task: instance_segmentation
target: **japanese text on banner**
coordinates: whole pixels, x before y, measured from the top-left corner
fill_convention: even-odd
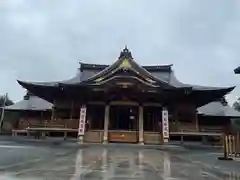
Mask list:
[[[168,115],[168,111],[167,110],[163,110],[162,113],[162,124],[163,138],[169,138],[169,128]]]
[[[84,135],[85,128],[86,114],[86,108],[84,105],[80,110],[80,116],[79,123],[78,136]]]

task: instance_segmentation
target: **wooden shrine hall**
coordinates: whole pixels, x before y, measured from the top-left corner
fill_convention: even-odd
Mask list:
[[[75,133],[80,142],[92,142],[97,143],[120,142],[145,144],[168,142],[171,132],[200,132],[200,130],[197,113],[197,108],[201,107],[222,97],[233,90],[235,87],[214,87],[200,86],[185,84],[177,80],[171,65],[142,66],[137,63],[128,49],[124,48],[121,52],[119,58],[111,65],[92,64],[80,63],[80,67],[76,76],[68,80],[56,82],[28,82],[18,80],[18,83],[27,90],[29,98],[36,97],[49,103],[47,108],[43,111],[33,107],[31,112],[31,116],[26,112],[19,124],[18,129],[38,128],[44,130],[44,128],[49,130],[66,129],[66,133]],[[41,102],[35,106],[40,106]]]

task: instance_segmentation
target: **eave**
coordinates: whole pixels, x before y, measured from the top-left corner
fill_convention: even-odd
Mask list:
[[[194,90],[188,95],[187,99],[193,102],[195,102],[197,107],[200,107],[216,100],[231,92],[235,87],[235,86],[233,87],[221,88],[217,89],[201,90]]]
[[[87,91],[88,91],[88,87],[84,84],[80,83],[76,87],[74,83],[73,85],[59,83],[47,85],[43,84],[29,82],[19,81],[18,79],[18,82],[21,86],[34,94],[34,95],[39,97],[51,103],[53,103],[55,99],[60,98],[64,99],[65,98],[69,99],[78,98],[79,100],[84,99],[84,96]]]
[[[21,86],[29,91],[35,95],[47,101],[52,103],[57,90],[59,89],[58,84],[54,85],[50,84],[48,87],[46,84],[42,84],[36,83],[28,82],[17,80],[17,81]]]

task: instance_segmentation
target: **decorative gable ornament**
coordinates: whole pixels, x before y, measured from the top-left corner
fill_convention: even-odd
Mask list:
[[[131,64],[130,64],[128,59],[124,59],[119,66],[120,67],[118,68],[129,69],[132,67]]]
[[[102,77],[97,78],[95,81],[98,82],[102,81],[104,78]]]
[[[122,50],[124,51],[121,51],[119,58],[120,59],[133,59],[133,58],[131,53],[128,49],[126,45],[124,49]]]
[[[118,59],[112,66],[107,68],[112,70],[111,71],[103,70],[104,73],[99,73],[96,78],[95,80],[93,76],[93,81],[97,82],[95,83],[100,83],[108,80],[108,77],[112,77],[110,78],[113,79],[112,75],[120,70],[121,71],[123,71],[123,73],[126,73],[130,71],[131,71],[141,77],[133,77],[131,78],[139,79],[142,83],[146,83],[150,86],[157,86],[159,85],[154,85],[157,83],[155,79],[151,77],[151,76],[146,70],[142,69],[142,67],[136,64],[133,60],[132,54],[131,53],[125,45],[125,48],[122,50]],[[121,87],[125,88],[129,87],[129,85],[124,85]]]

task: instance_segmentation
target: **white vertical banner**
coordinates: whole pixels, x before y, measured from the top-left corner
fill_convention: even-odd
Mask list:
[[[87,110],[85,105],[82,105],[81,109],[80,110],[79,126],[78,131],[78,136],[83,136],[85,131],[85,127],[86,115],[86,110]]]
[[[164,141],[166,138],[168,141],[169,137],[169,125],[168,114],[168,110],[167,109],[163,109],[162,112],[162,129]]]

